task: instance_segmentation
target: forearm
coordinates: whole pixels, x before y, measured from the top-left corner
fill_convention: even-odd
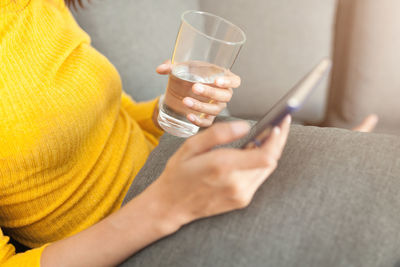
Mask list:
[[[146,193],[142,194],[127,204],[120,210],[93,226],[75,235],[60,241],[56,242],[45,248],[41,260],[41,265],[45,267],[50,266],[112,266],[116,265],[134,253],[157,240],[178,230],[182,224],[172,212],[170,207],[164,202],[160,198],[154,190],[146,190]]]

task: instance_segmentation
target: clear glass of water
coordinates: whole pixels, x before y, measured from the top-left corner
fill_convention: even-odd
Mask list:
[[[206,12],[196,11],[187,11],[182,14],[180,28],[178,33],[172,58],[172,71],[169,77],[166,93],[160,99],[158,121],[159,125],[167,132],[173,135],[181,137],[188,137],[197,133],[199,127],[191,123],[186,117],[190,112],[201,117],[205,115],[191,110],[184,105],[182,101],[185,97],[191,97],[203,102],[209,102],[210,99],[197,95],[192,92],[192,86],[196,83],[213,84],[216,78],[224,76],[227,71],[231,69],[246,38],[244,32],[238,27],[227,20],[215,15]]]

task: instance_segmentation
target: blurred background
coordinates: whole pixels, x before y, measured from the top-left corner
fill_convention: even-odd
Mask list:
[[[380,116],[377,132],[400,134],[400,106],[396,103],[400,96],[400,53],[398,49],[400,43],[400,1],[396,0],[256,0],[167,0],[163,1],[145,0],[94,0],[84,8],[74,12],[78,22],[91,36],[93,45],[108,57],[120,72],[125,90],[137,101],[151,99],[163,93],[168,79],[155,73],[156,66],[172,56],[173,47],[180,22],[180,16],[183,11],[192,9],[206,11],[222,16],[242,28],[247,36],[247,40],[232,70],[242,78],[242,86],[235,90],[233,99],[227,108],[232,116],[249,119],[256,119],[260,117],[322,58],[328,56],[333,58],[334,64],[332,73],[310,97],[303,109],[295,115],[296,121],[307,124],[349,128],[356,125],[368,114],[376,113]]]

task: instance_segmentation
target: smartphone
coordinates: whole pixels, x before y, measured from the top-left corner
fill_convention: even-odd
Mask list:
[[[321,61],[316,67],[297,84],[268,111],[253,127],[250,133],[246,138],[248,141],[241,148],[252,148],[261,146],[268,138],[274,126],[279,125],[286,115],[291,114],[300,109],[302,105],[310,94],[314,88],[318,86],[325,76],[329,73],[332,64],[330,59],[326,58]]]

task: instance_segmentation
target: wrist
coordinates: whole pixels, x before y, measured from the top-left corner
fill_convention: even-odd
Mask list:
[[[149,188],[148,186],[148,191],[145,197],[151,205],[149,206],[149,210],[157,219],[160,224],[158,226],[162,232],[170,234],[177,231],[184,225],[190,222],[189,217],[184,213],[180,207],[179,200],[172,198],[170,193],[161,182],[161,179],[157,179]]]
[[[185,216],[178,212],[177,205],[168,199],[170,198],[163,193],[156,180],[156,182],[149,186],[145,191],[135,198],[130,201],[124,208],[126,207],[128,212],[129,220],[137,220],[135,213],[139,210],[142,215],[141,219],[146,218],[147,227],[149,232],[161,237],[171,234],[179,230],[182,226],[188,222]]]
[[[163,130],[160,126],[158,122],[158,119],[160,100],[161,97],[160,96],[157,100],[157,104],[156,104],[154,109],[153,112],[152,116],[152,120],[155,126],[162,130]]]

